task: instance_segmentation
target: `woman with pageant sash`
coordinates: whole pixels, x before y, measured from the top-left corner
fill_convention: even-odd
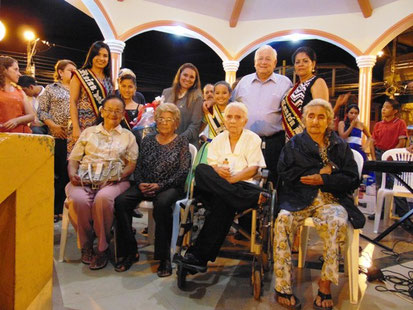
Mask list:
[[[206,125],[205,128],[200,135],[200,139],[204,141],[210,141],[220,133],[225,130],[224,119],[224,111],[229,102],[231,97],[232,89],[230,85],[225,81],[220,81],[214,84],[214,90],[213,94],[214,104],[204,115],[203,123]]]
[[[292,56],[292,62],[294,66],[295,72],[299,79],[299,80],[285,95],[281,103],[283,120],[283,124],[286,134],[286,140],[291,139],[296,134],[303,132],[304,126],[301,120],[303,108],[307,104],[313,99],[319,98],[328,101],[329,99],[329,94],[326,82],[322,78],[315,76],[316,56],[314,50],[308,47],[301,47],[296,50]]]
[[[71,124],[69,125],[68,140],[68,153],[69,155],[80,134],[83,130],[91,126],[96,125],[102,120],[99,114],[99,109],[104,98],[113,92],[113,83],[111,77],[111,56],[109,46],[102,41],[95,41],[90,48],[84,64],[81,69],[74,71],[74,76],[71,81],[70,86],[70,110]]]
[[[198,153],[195,163],[207,163],[207,155],[209,142],[219,134],[225,130],[224,117],[224,111],[229,102],[232,93],[232,89],[230,85],[225,81],[220,81],[213,85],[213,100],[214,104],[209,108],[204,111],[204,117],[202,126],[206,126],[205,127],[199,135],[201,141],[205,142],[201,147]]]

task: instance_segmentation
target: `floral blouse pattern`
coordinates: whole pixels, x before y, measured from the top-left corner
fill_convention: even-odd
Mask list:
[[[144,183],[157,183],[160,187],[160,192],[172,188],[183,188],[185,183],[186,178],[190,168],[191,156],[189,150],[188,141],[186,137],[182,136],[178,136],[171,142],[165,145],[160,144],[156,139],[156,136],[147,136],[143,139],[137,165],[135,172],[135,180],[137,184]]]
[[[66,88],[59,82],[47,85],[44,92],[38,97],[39,105],[37,112],[38,118],[43,122],[49,119],[58,125],[63,126],[67,131],[67,126],[70,115],[69,104],[70,94],[69,89]]]

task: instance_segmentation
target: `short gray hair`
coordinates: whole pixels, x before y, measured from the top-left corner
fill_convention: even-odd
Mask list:
[[[225,107],[224,114],[225,115],[226,115],[228,111],[231,107],[236,107],[240,109],[244,112],[244,115],[247,119],[248,117],[248,110],[247,106],[243,103],[238,101],[235,101],[230,103]]]
[[[269,45],[264,45],[262,46],[256,50],[254,57],[254,61],[256,60],[258,56],[257,56],[259,52],[263,50],[267,50],[267,49],[271,51],[272,51],[273,55],[275,60],[277,60],[277,53],[275,49]]]
[[[155,113],[155,121],[158,121],[162,113],[167,112],[173,113],[172,114],[177,126],[179,126],[181,116],[179,108],[173,103],[162,103],[156,108]]]
[[[328,124],[328,130],[333,131],[334,129],[334,112],[331,103],[323,99],[312,99],[308,104],[304,106],[302,118],[303,123],[305,124],[305,118],[307,117],[309,108],[318,106],[324,108],[326,112]]]

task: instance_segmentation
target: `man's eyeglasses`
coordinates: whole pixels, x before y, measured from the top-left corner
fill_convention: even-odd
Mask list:
[[[117,115],[122,115],[123,113],[124,112],[120,110],[116,110],[102,109],[108,113],[111,113]]]

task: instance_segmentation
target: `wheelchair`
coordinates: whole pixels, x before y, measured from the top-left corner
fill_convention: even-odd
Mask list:
[[[259,185],[269,193],[270,197],[265,203],[253,208],[248,209],[236,215],[232,227],[249,240],[250,244],[248,253],[252,260],[251,280],[252,292],[255,299],[259,300],[263,291],[263,286],[264,272],[271,270],[273,263],[273,227],[275,218],[276,192],[272,183],[268,181],[268,170],[262,170]],[[179,256],[182,256],[185,250],[195,243],[197,237],[202,228],[204,220],[208,215],[208,211],[199,199],[192,197],[193,189],[192,183],[190,199],[185,204],[181,204],[181,219],[174,257],[172,261],[177,262],[177,284],[179,289],[186,290],[186,278],[188,274],[195,274],[195,271],[185,268],[179,261]],[[250,213],[252,217],[251,226],[251,233],[248,233],[237,224],[235,220]]]

